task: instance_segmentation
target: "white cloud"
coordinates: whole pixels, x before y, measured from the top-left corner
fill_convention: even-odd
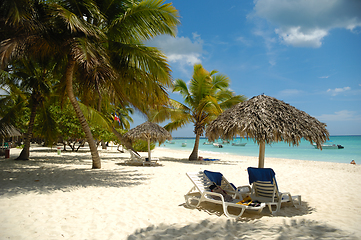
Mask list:
[[[193,33],[193,39],[185,37],[173,37],[166,35],[159,36],[152,40],[147,43],[147,45],[156,47],[162,50],[167,57],[169,62],[178,63],[182,65],[190,65],[192,66],[196,63],[201,63],[201,57],[203,50],[203,41],[198,33]]]
[[[354,111],[342,110],[343,111],[339,111],[332,114],[324,114],[315,118],[319,119],[318,120],[326,122],[329,121],[356,121],[361,120],[361,115]]]
[[[315,1],[295,0],[254,0],[255,4],[253,15],[266,19],[272,24],[276,26],[275,31],[284,43],[298,47],[321,47],[323,38],[327,36],[330,30],[336,28],[343,28],[354,31],[361,26],[361,1],[341,0],[319,0]]]
[[[284,29],[285,30],[279,29],[275,29],[275,33],[279,35],[282,42],[283,42],[287,45],[292,45],[296,47],[312,47],[317,48],[321,46],[322,44],[322,39],[329,33],[325,30],[319,29],[314,29],[308,32],[303,32],[301,31],[301,27],[290,27],[292,28]]]
[[[327,91],[329,94],[330,92],[332,96],[335,96],[343,92],[351,90],[351,88],[349,87],[344,87],[342,88],[328,89]]]

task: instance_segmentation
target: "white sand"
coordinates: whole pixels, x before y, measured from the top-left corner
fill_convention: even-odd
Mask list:
[[[361,207],[361,165],[356,165],[268,158],[266,155],[265,166],[274,168],[280,190],[302,195],[302,206],[296,208],[288,204],[284,205],[278,215],[272,217],[266,207],[261,214],[246,213],[237,221],[225,217],[220,206],[204,203],[200,209],[190,209],[184,206],[184,196],[193,185],[184,173],[191,171],[210,170],[222,172],[228,180],[238,186],[248,184],[247,166],[257,166],[257,158],[226,155],[199,154],[205,157],[222,159],[214,162],[190,162],[186,160],[190,152],[186,151],[175,151],[158,148],[151,155],[158,157],[163,166],[159,167],[143,167],[125,166],[120,164],[129,158],[129,153],[119,153],[114,150],[101,150],[102,170],[91,170],[91,154],[83,150],[79,153],[64,152],[58,157],[56,149],[38,148],[31,148],[31,161],[14,161],[21,150],[11,149],[11,159],[0,158],[0,239],[279,239],[361,239]],[[148,153],[141,153],[144,157]]]

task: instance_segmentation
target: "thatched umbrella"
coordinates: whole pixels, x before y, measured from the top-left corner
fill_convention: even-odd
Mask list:
[[[0,122],[0,138],[15,137],[17,137],[22,135],[16,128],[11,125],[6,124],[2,122]],[[2,117],[0,117],[0,120],[2,120]]]
[[[299,110],[288,104],[275,98],[264,95],[260,95],[254,97],[227,110],[220,115],[212,122],[208,126],[206,130],[206,136],[210,142],[220,137],[223,139],[231,139],[237,135],[254,138],[255,142],[259,143],[259,168],[264,168],[265,143],[270,144],[273,142],[285,141],[291,145],[299,145],[300,140],[303,138],[312,143],[316,143],[318,148],[322,149],[322,143],[329,139],[329,133],[326,128],[326,124],[319,122],[316,118],[312,117],[303,111]]]
[[[151,159],[150,141],[157,141],[160,143],[164,142],[166,140],[171,140],[172,138],[171,134],[164,128],[160,126],[157,124],[149,122],[146,122],[130,130],[125,134],[124,133],[124,137],[132,141],[138,139],[147,140],[148,142],[148,156],[149,162]]]

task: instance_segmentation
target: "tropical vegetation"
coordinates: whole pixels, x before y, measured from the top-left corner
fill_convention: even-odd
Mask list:
[[[194,123],[194,131],[196,138],[193,150],[189,157],[189,160],[197,160],[198,158],[199,139],[202,136],[207,125],[217,117],[220,113],[238,103],[246,100],[246,97],[242,95],[235,95],[234,92],[229,89],[230,80],[226,75],[218,73],[216,70],[209,72],[200,64],[195,64],[193,74],[189,84],[187,85],[185,81],[178,79],[175,82],[172,91],[180,93],[183,97],[184,103],[171,99],[168,105],[162,109],[155,112],[153,116],[154,121],[161,122],[169,118],[172,120],[164,127],[169,131],[175,130],[190,123]]]
[[[171,86],[170,70],[165,57],[158,49],[146,46],[141,43],[161,34],[175,35],[179,19],[177,10],[170,4],[166,4],[161,0],[117,0],[113,1],[93,0],[51,0],[47,1],[37,0],[2,0],[0,7],[0,66],[2,71],[1,76],[12,74],[11,67],[21,61],[37,64],[42,63],[55,63],[59,66],[55,69],[44,67],[44,71],[51,72],[53,76],[58,76],[58,82],[54,83],[60,104],[64,104],[66,97],[70,101],[88,142],[93,162],[93,168],[101,168],[100,159],[92,133],[81,106],[87,106],[94,115],[103,116],[103,120],[108,122],[112,132],[119,138],[122,136],[111,123],[110,110],[119,105],[124,106],[132,106],[143,112],[149,108],[168,101],[168,95],[164,88]],[[38,98],[28,102],[33,106],[31,113],[36,114],[35,103],[43,101],[43,95],[48,93],[42,87],[37,94]],[[30,114],[30,119],[26,136],[27,141],[31,139],[34,116]],[[15,125],[9,118],[3,117],[1,125]],[[32,86],[31,94],[35,93],[34,85],[27,83],[28,78],[22,78],[23,84]],[[20,158],[28,159],[28,153]]]

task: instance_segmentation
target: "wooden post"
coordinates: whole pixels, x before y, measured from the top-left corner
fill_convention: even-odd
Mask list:
[[[259,161],[258,168],[264,168],[264,164],[265,152],[265,142],[266,141],[262,140],[259,145]]]
[[[148,138],[148,160],[150,163],[151,159],[151,155],[150,142],[150,138]]]

